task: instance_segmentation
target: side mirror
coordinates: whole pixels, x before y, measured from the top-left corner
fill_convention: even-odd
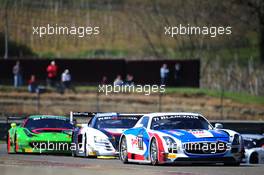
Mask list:
[[[215,123],[215,129],[223,129],[223,124],[219,123]]]
[[[11,128],[16,128],[17,124],[16,126],[16,123],[11,123]]]

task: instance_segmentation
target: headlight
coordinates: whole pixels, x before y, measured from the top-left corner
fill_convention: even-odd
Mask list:
[[[34,135],[29,131],[26,129],[24,129],[24,133],[29,137],[31,137],[36,136]]]
[[[163,136],[163,138],[165,141],[166,145],[170,148],[176,148],[177,146],[176,142],[170,137],[168,136]]]
[[[237,134],[235,134],[233,140],[232,145],[239,145],[240,143],[240,136]]]
[[[72,134],[72,130],[64,130],[63,133],[64,133],[71,136]]]
[[[95,136],[94,137],[94,142],[98,143],[102,143],[110,141],[106,138]]]

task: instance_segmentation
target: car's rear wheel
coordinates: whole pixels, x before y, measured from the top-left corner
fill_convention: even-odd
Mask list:
[[[74,141],[74,134],[72,134],[72,145],[75,145],[75,149],[71,150],[71,153],[72,157],[76,157],[76,152],[78,148],[77,147],[78,143],[77,145]]]
[[[158,160],[158,149],[157,144],[155,139],[154,138],[151,142],[150,149],[150,156],[151,164],[153,165],[157,165],[159,163]]]
[[[259,162],[258,158],[258,154],[255,152],[253,152],[250,157],[249,159],[249,163],[254,164],[258,164]]]
[[[123,163],[127,163],[128,161],[128,156],[127,145],[126,138],[124,137],[123,136],[121,140],[120,144],[121,142],[120,147],[120,159]]]
[[[18,134],[15,134],[14,139],[14,143],[15,147],[14,152],[17,153],[19,148],[18,144],[17,135]]]
[[[89,157],[89,153],[87,151],[87,135],[85,133],[84,138],[84,149],[85,157]]]

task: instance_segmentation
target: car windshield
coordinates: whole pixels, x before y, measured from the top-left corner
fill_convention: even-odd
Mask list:
[[[250,139],[244,138],[244,140],[243,140],[245,148],[249,149],[253,148],[264,147],[264,139],[256,140],[258,139]]]
[[[160,116],[152,118],[151,129],[156,130],[163,130],[182,129],[186,129],[184,130],[193,129],[204,129],[209,130],[207,129],[212,129],[212,127],[204,118],[200,116],[188,115],[169,115],[165,116]]]
[[[139,119],[139,117],[131,116],[124,116],[126,117],[118,116],[106,116],[102,117],[98,117],[96,120],[94,128],[98,129],[111,128],[131,128],[136,124]]]
[[[257,141],[255,139],[249,140],[244,139],[244,147],[248,149],[255,148],[257,147]]]
[[[31,118],[26,121],[24,125],[24,127],[30,130],[32,130],[40,128],[55,128],[72,129],[73,127],[73,125],[71,124],[69,119],[62,117],[34,117],[36,118]]]

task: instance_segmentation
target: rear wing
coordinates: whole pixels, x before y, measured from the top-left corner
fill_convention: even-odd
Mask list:
[[[8,123],[23,123],[24,120],[28,118],[25,116],[7,116],[6,121]]]
[[[97,114],[99,113],[93,112],[75,112],[71,111],[70,114],[70,122],[73,123],[76,121],[76,118],[82,118],[87,119],[91,118]]]
[[[101,112],[75,112],[71,111],[70,114],[70,122],[74,124],[76,122],[76,118],[85,119],[89,119],[99,114],[101,116],[108,116],[112,114],[117,114],[119,116],[124,116],[122,117],[131,116],[139,117],[139,118],[145,115],[147,113],[117,113]]]

